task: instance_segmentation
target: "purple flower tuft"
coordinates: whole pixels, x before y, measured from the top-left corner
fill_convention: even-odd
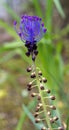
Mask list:
[[[40,40],[43,36],[45,34],[46,30],[44,27],[44,24],[42,23],[42,19],[37,16],[31,16],[23,15],[21,18],[19,30],[19,32],[16,30],[22,41],[26,42],[27,41],[33,44],[35,40],[36,42],[40,41]],[[14,25],[16,28],[17,23],[18,22],[14,21]]]
[[[36,43],[41,40],[42,36],[43,37],[47,30],[44,28],[44,23],[42,23],[42,19],[37,16],[31,16],[23,15],[22,17],[21,15],[20,27],[19,25],[19,30],[18,32],[16,27],[17,23],[18,22],[14,21],[14,26],[17,33],[22,41],[25,42],[25,47],[26,45],[27,49],[26,55],[29,56],[31,55],[32,56],[32,60],[35,61],[36,56],[38,53],[37,48],[37,44]]]

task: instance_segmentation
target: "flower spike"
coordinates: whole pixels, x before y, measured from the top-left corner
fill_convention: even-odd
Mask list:
[[[22,17],[21,15],[20,25],[18,31],[17,28],[17,23],[18,22],[14,21],[14,27],[17,33],[21,40],[25,43],[25,48],[26,46],[27,50],[26,54],[28,57],[31,56],[33,65],[27,68],[27,72],[30,73],[30,80],[31,80],[27,85],[27,89],[31,94],[31,96],[37,100],[37,105],[35,110],[34,117],[35,123],[38,123],[42,121],[43,121],[45,125],[45,121],[46,123],[46,127],[44,126],[40,129],[43,130],[64,130],[64,128],[60,126],[57,126],[57,128],[52,127],[53,122],[54,123],[56,124],[58,119],[59,119],[57,115],[56,114],[53,118],[52,112],[55,111],[56,111],[56,107],[57,106],[53,105],[53,100],[54,100],[57,98],[53,95],[51,95],[51,90],[46,87],[47,80],[43,75],[42,71],[37,67],[36,66],[34,62],[36,58],[36,57],[38,54],[37,46],[37,42],[39,42],[46,32],[48,30],[44,27],[44,23],[43,23],[41,18],[37,16],[31,16],[23,15]]]

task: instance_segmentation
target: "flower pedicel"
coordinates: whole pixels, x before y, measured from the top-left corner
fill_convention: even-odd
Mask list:
[[[37,66],[36,68],[35,61],[36,57],[38,53],[37,46],[37,42],[39,42],[46,32],[47,30],[44,26],[44,22],[43,24],[42,19],[37,16],[31,16],[23,15],[21,18],[19,29],[19,30],[18,32],[16,27],[17,23],[18,22],[14,21],[14,26],[17,33],[22,41],[24,42],[27,49],[26,55],[29,57],[30,56],[32,57],[32,61],[33,63],[32,67],[28,67],[27,70],[30,74],[31,81],[27,84],[27,88],[33,98],[36,97],[38,101],[35,111],[34,115],[35,123],[39,123],[39,122],[43,121],[44,125],[45,126],[40,129],[43,130],[64,130],[64,128],[62,126],[58,126],[57,123],[57,121],[60,119],[56,116],[52,117],[52,111],[55,111],[56,110],[56,106],[54,106],[52,102],[55,100],[55,96],[53,95],[51,95],[51,91],[47,88],[45,84],[46,84],[47,80],[43,75],[41,71]],[[34,93],[35,89],[34,88],[38,89],[37,90],[37,94],[35,91]],[[48,104],[46,104],[46,101],[50,103]],[[55,124],[55,128],[54,129],[53,124]],[[32,91],[33,90],[33,93]]]

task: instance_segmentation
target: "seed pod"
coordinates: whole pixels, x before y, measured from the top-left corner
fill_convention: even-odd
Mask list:
[[[32,93],[31,96],[34,97],[36,96],[36,93]]]
[[[54,110],[56,110],[56,107],[52,105],[49,107]]]
[[[42,79],[45,84],[47,81],[47,80],[44,76]]]
[[[30,91],[31,91],[31,88],[27,87],[27,90]]]
[[[52,100],[55,100],[55,96],[50,96],[51,101]]]
[[[51,91],[48,89],[46,89],[46,92],[49,94]]]
[[[38,112],[40,108],[41,107],[37,106],[35,112]]]
[[[39,76],[42,76],[42,72],[40,70],[38,73]]]
[[[35,123],[38,123],[42,120],[38,118],[38,119],[35,120]]]
[[[37,111],[34,115],[35,119],[39,114]]]
[[[35,72],[34,71],[31,75],[31,78],[35,78],[36,76]]]
[[[38,107],[42,107],[42,103],[40,103],[39,102]]]
[[[59,118],[55,116],[53,119],[55,121],[57,121]]]
[[[64,130],[64,128],[62,127],[58,127],[58,130]]]
[[[46,130],[46,128],[44,127],[42,128],[40,129],[42,130]]]
[[[44,86],[42,85],[40,86],[41,90],[44,90]]]
[[[27,67],[27,72],[32,72],[30,71],[32,70],[30,66],[28,69]]]
[[[50,118],[50,123],[54,123],[54,122],[53,118]]]
[[[40,100],[41,100],[41,96],[39,94],[37,99]]]
[[[32,84],[32,82],[30,82],[26,85],[30,88],[31,88]]]
[[[42,79],[39,79],[40,83],[42,83]]]

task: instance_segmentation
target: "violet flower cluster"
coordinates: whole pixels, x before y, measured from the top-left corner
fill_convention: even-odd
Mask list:
[[[26,53],[27,57],[28,56],[32,55],[32,60],[35,60],[36,55],[38,54],[37,47],[37,42],[39,42],[46,32],[46,28],[44,28],[44,23],[42,23],[42,19],[37,16],[31,16],[23,15],[21,18],[19,29],[19,30],[18,32],[16,27],[17,23],[15,20],[14,25],[14,26],[16,30],[17,33],[23,42],[25,42],[25,46],[26,46],[28,51]]]

